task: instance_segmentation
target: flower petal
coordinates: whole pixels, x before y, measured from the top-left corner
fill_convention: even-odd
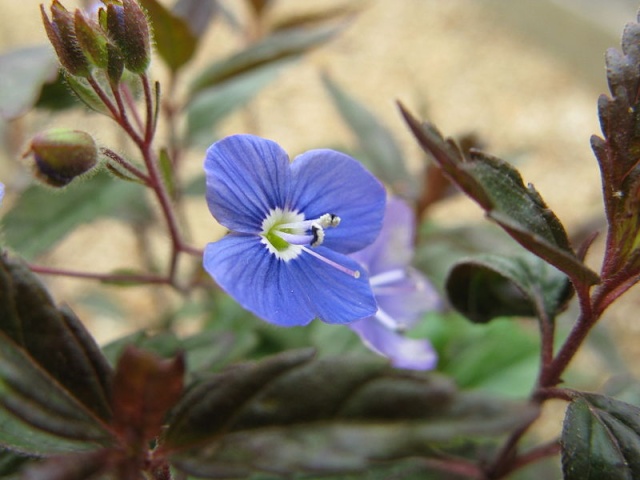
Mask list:
[[[207,151],[204,164],[206,179],[206,198],[210,211],[219,223],[231,230],[244,233],[256,233],[260,231],[262,222],[269,212],[277,207],[282,207],[286,204],[291,184],[291,176],[288,155],[277,143],[256,136],[243,134],[227,137],[211,145]]]
[[[374,317],[370,317],[351,324],[348,326],[358,334],[367,347],[376,353],[389,359],[392,365],[397,368],[416,370],[429,370],[435,368],[437,361],[437,355],[428,340],[411,339],[387,328]]]
[[[397,323],[398,327],[407,328],[413,326],[423,313],[442,309],[443,305],[441,297],[429,281],[418,271],[412,268],[407,268],[407,277],[397,282],[381,287],[374,287],[374,293],[380,309],[382,310]]]
[[[353,253],[352,257],[367,267],[371,276],[396,269],[403,269],[410,264],[414,249],[414,216],[409,206],[403,201],[395,197],[391,197],[387,201],[381,232],[374,242],[362,250]]]
[[[381,183],[356,160],[342,153],[326,149],[308,151],[296,157],[291,165],[292,179],[292,188],[291,203],[292,207],[304,213],[307,219],[315,218],[327,213],[338,215],[341,219],[340,226],[326,230],[323,246],[342,253],[350,253],[361,249],[373,242],[381,228],[385,202],[385,190]]]
[[[295,282],[304,290],[303,294],[308,297],[316,317],[327,323],[334,324],[346,324],[372,315],[378,308],[366,273],[357,262],[346,256],[323,247],[318,247],[313,250],[327,259],[352,271],[359,271],[359,278],[354,277],[317,258],[304,253],[298,258],[289,262]]]
[[[230,234],[217,242],[208,244],[205,248],[203,266],[216,282],[245,308],[268,322],[282,326],[299,326],[308,324],[316,317],[329,323],[348,323],[371,315],[377,307],[365,274],[356,279],[324,262],[304,253],[297,258],[286,262],[278,259],[268,251],[257,236]],[[355,261],[333,252],[322,252],[334,261],[356,270],[359,266]]]

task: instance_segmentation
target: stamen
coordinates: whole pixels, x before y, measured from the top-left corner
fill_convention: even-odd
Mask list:
[[[313,242],[312,240],[311,245],[312,247],[316,247],[322,244],[324,240],[325,234],[323,228],[317,225],[312,225],[311,227],[313,238]]]
[[[340,223],[341,219],[337,215],[330,213],[328,213],[323,215],[318,218],[318,221],[321,226],[325,228],[332,227],[337,227]]]
[[[276,230],[274,230],[274,234],[281,238],[283,240],[290,244],[299,245],[305,245],[309,244],[316,238],[312,235],[298,234],[293,234]]]
[[[393,269],[370,277],[370,283],[372,287],[377,286],[381,286],[396,282],[402,280],[406,277],[406,273],[404,269]]]
[[[306,230],[310,229],[314,225],[318,225],[323,228],[336,227],[340,224],[341,218],[334,214],[330,213],[326,213],[315,219],[306,220],[295,222],[283,223],[278,225],[278,228],[283,229],[301,229]]]
[[[352,270],[337,263],[304,246],[301,246],[302,251],[303,251],[326,263],[342,272],[347,274],[357,279],[361,276],[360,271],[356,270]]]
[[[336,227],[340,224],[340,217],[331,213],[324,214],[315,219],[305,220],[304,215],[295,211],[290,211],[275,207],[262,222],[261,242],[267,246],[268,250],[280,259],[287,261],[297,257],[300,253],[303,245],[314,247],[321,246],[325,238],[325,228]],[[358,279],[359,272],[339,267],[342,270]]]
[[[375,314],[376,319],[386,327],[391,330],[401,332],[406,328],[404,326],[399,324],[389,315],[383,310],[379,308]]]

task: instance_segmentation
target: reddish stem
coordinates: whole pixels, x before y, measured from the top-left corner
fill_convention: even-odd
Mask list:
[[[86,272],[49,267],[32,264],[28,264],[30,270],[36,273],[47,275],[65,276],[82,279],[89,279],[114,283],[129,283],[152,284],[171,284],[169,277],[142,274],[140,275],[97,273],[93,272]]]
[[[115,152],[106,147],[102,147],[101,150],[102,154],[106,156],[143,182],[146,186],[150,186],[150,180],[148,176],[143,172],[135,166],[123,158]]]

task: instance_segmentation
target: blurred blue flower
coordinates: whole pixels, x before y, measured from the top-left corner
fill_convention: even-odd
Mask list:
[[[441,299],[429,281],[419,272],[409,266],[413,253],[414,217],[408,205],[401,200],[392,198],[388,200],[382,230],[375,242],[364,249],[351,255],[355,259],[368,271],[372,288],[379,307],[376,313],[370,317],[350,324],[349,327],[357,333],[368,348],[381,355],[389,358],[393,366],[406,369],[425,370],[435,368],[438,357],[427,339],[410,339],[402,333],[415,324],[423,313],[441,308]]]
[[[0,203],[1,205],[4,195],[5,191],[5,187],[4,184],[0,183]]]
[[[275,142],[250,135],[235,135],[216,142],[207,151],[204,166],[206,177],[206,198],[211,214],[231,232],[219,241],[207,245],[204,252],[203,266],[216,282],[245,308],[271,323],[283,326],[306,325],[316,317],[328,323],[344,324],[373,315],[377,308],[368,277],[356,261],[345,255],[365,247],[374,241],[380,230],[384,213],[385,193],[383,185],[359,163],[347,155],[327,149],[309,151],[300,155],[290,163],[286,152]]]

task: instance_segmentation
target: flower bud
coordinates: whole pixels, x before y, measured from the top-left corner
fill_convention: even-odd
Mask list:
[[[32,154],[34,158],[34,172],[37,178],[49,185],[55,187],[63,187],[77,177],[93,169],[98,164],[98,150],[94,140],[87,132],[67,129],[53,129],[48,131],[40,133],[34,137],[25,156]]]
[[[107,5],[106,23],[108,32],[110,36],[122,52],[126,69],[136,73],[144,73],[150,64],[151,52],[150,31],[147,17],[135,0],[123,0],[122,5],[111,4]]]
[[[67,11],[58,0],[54,0],[51,6],[51,10],[52,20],[49,19],[42,4],[41,7],[41,12],[44,25],[47,35],[55,50],[59,60],[63,67],[72,75],[85,77],[90,74],[90,65],[77,40],[75,32],[74,19],[74,15]]]
[[[88,59],[92,63],[101,69],[107,68],[108,62],[108,39],[97,23],[91,20],[87,19],[81,10],[76,10],[74,17],[74,29],[77,41],[80,47]]]

